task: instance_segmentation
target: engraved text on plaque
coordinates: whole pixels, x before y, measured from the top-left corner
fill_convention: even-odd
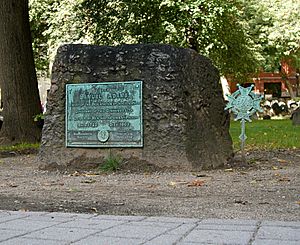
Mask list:
[[[128,82],[90,83],[82,84],[66,84],[66,147],[143,147],[142,102],[142,81],[130,81]]]

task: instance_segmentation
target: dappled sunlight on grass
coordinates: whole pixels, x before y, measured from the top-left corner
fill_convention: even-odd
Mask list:
[[[246,149],[291,149],[300,148],[300,126],[293,126],[291,120],[256,120],[250,123],[246,123],[246,133],[247,137],[246,142]],[[241,132],[241,126],[240,122],[231,121],[230,126],[230,132],[234,145],[234,149],[240,149],[240,141],[239,136]]]

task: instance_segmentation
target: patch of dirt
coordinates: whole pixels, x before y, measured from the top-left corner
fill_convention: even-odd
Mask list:
[[[240,167],[238,155],[231,166],[227,166],[223,169],[197,172],[180,172],[167,169],[157,169],[140,162],[138,167],[124,163],[121,171],[114,173],[100,173],[96,171],[80,172],[52,172],[39,170],[36,155],[19,155],[0,158],[0,209],[5,210],[46,211],[77,212],[125,215],[148,215],[155,216],[159,215],[181,217],[261,219],[274,220],[300,220],[300,149],[296,150],[254,151],[247,154],[248,167]]]

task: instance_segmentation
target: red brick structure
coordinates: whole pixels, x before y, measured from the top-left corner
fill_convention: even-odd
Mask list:
[[[299,91],[297,95],[297,89],[299,85],[297,82],[297,74],[295,69],[288,64],[288,62],[282,62],[281,68],[281,72],[260,72],[257,76],[252,78],[252,82],[244,84],[247,86],[253,84],[255,85],[254,89],[255,93],[263,94],[267,98],[286,98],[290,97],[290,95],[286,83],[285,79],[290,83],[296,96],[300,96]],[[228,80],[228,83],[231,93],[237,90],[237,83],[232,81]]]

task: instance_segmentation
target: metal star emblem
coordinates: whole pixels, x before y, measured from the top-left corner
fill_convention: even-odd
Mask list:
[[[252,87],[253,89],[254,85],[252,85],[249,87],[245,88],[241,86],[238,83],[238,90],[231,95],[225,95],[227,96],[229,101],[225,109],[226,110],[230,109],[236,116],[235,121],[240,120],[245,120],[251,122],[251,121],[250,117],[257,111],[258,111],[262,112],[263,110],[260,106],[260,102],[262,98],[263,97],[252,92]]]
[[[225,110],[231,110],[236,116],[235,121],[240,120],[242,125],[241,134],[239,137],[241,141],[241,144],[242,158],[245,163],[246,161],[244,150],[245,141],[247,137],[245,133],[245,123],[246,121],[251,122],[251,121],[250,117],[257,111],[258,111],[262,112],[263,110],[260,106],[260,102],[263,97],[252,92],[254,85],[252,85],[249,87],[244,88],[238,84],[238,90],[231,95],[225,95],[227,96],[229,101],[228,102],[227,107],[226,105]]]

